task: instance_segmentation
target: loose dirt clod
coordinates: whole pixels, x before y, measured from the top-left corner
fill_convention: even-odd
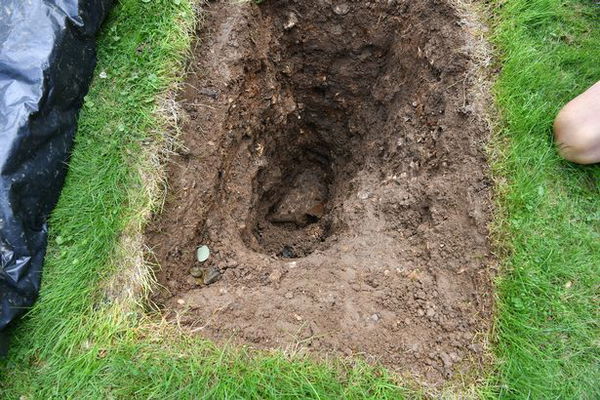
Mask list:
[[[365,357],[435,385],[482,362],[485,333],[489,327],[492,303],[489,266],[493,264],[487,237],[491,202],[483,148],[489,132],[474,112],[468,75],[473,63],[466,48],[466,35],[453,8],[441,0],[348,2],[283,0],[241,5],[211,1],[188,81],[180,100],[187,114],[182,127],[185,148],[169,164],[170,189],[164,212],[156,217],[146,236],[162,267],[157,276],[166,289],[155,296],[166,312],[177,310],[180,325],[203,326],[203,335],[216,340],[233,340],[264,348],[298,348]],[[223,272],[210,286],[198,287],[189,270],[199,264],[195,255],[197,243],[207,243],[212,255],[201,266]]]

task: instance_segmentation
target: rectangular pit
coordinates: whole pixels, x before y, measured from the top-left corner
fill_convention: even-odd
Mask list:
[[[239,5],[217,0],[206,7],[207,18],[180,101],[184,112],[182,127],[184,147],[168,166],[170,187],[164,212],[154,217],[146,238],[161,265],[157,278],[164,287],[154,298],[169,318],[212,340],[230,340],[260,348],[303,348],[317,352],[364,357],[437,386],[456,373],[471,370],[484,360],[485,334],[491,325],[492,295],[489,266],[493,264],[487,230],[491,210],[490,189],[483,149],[488,133],[471,95],[468,76],[474,66],[455,10],[443,1],[328,2],[283,0]],[[195,249],[206,244],[212,253],[206,262],[197,262]]]

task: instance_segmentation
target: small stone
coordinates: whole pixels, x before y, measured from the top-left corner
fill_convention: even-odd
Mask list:
[[[441,352],[440,357],[444,365],[444,368],[451,368],[453,364],[451,357],[446,353],[442,353]]]
[[[201,88],[197,91],[201,94],[212,98],[215,99],[219,96],[219,92],[217,90],[210,88]]]
[[[473,105],[469,104],[468,105],[462,106],[458,109],[458,111],[460,114],[467,115],[473,114],[475,110]]]
[[[433,317],[435,314],[435,310],[432,308],[428,308],[426,314],[427,317]]]
[[[291,76],[293,74],[293,70],[292,66],[288,64],[289,65],[285,65],[282,69],[282,73],[286,75]]]
[[[106,72],[107,71],[102,71],[101,73],[100,71],[99,78],[104,79],[106,79],[108,76]]]
[[[384,276],[389,276],[390,275],[390,271],[389,270],[385,270],[384,272]]]
[[[207,245],[203,245],[199,247],[198,246],[196,253],[197,259],[199,262],[203,262],[207,260],[209,258],[210,254],[210,250]]]
[[[201,267],[197,266],[195,266],[190,269],[190,274],[195,278],[199,278],[203,277],[204,273],[204,271]]]
[[[344,31],[343,30],[342,26],[338,25],[332,25],[330,29],[330,32],[335,35],[342,35]]]
[[[212,284],[216,282],[221,279],[221,274],[219,270],[215,268],[210,268],[207,272],[204,277],[204,285],[208,285]]]
[[[424,317],[425,313],[423,309],[419,308],[417,311],[418,316],[422,317],[423,315]]]
[[[376,322],[378,322],[380,320],[380,316],[376,313],[374,314],[369,318],[373,321]]]
[[[274,270],[269,276],[269,280],[273,282],[278,282],[281,280],[282,276],[282,272],[278,270]]]
[[[329,293],[324,299],[323,297],[323,302],[329,306],[329,307],[333,307],[335,305],[336,301],[334,295],[331,293]]]
[[[294,316],[297,321],[301,321],[302,319],[302,317],[300,315],[296,314]]]
[[[288,19],[284,24],[284,28],[285,30],[289,30],[293,28],[298,22],[298,19],[295,13],[292,12],[288,14]]]
[[[336,15],[347,15],[350,9],[349,5],[346,3],[340,3],[342,4],[338,4],[334,5],[333,10]]]
[[[282,258],[294,258],[295,256],[294,252],[292,248],[288,246],[284,246],[284,247],[281,252],[280,255]]]
[[[459,362],[463,359],[455,352],[450,352],[449,355],[452,361],[456,363],[457,362]]]
[[[322,218],[325,212],[325,204],[322,202],[315,205],[308,210],[307,210],[306,214],[315,218],[320,219]]]
[[[285,294],[285,298],[288,299],[292,299],[294,296],[292,292],[288,292]]]
[[[370,193],[366,191],[362,192],[359,192],[357,196],[359,199],[364,200],[368,199],[370,197]]]
[[[179,305],[183,305],[185,304],[185,300],[183,299],[178,299],[177,302]]]

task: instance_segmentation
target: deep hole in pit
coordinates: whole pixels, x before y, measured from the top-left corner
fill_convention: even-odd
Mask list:
[[[256,209],[251,231],[260,246],[257,250],[276,255],[283,258],[298,258],[310,254],[314,248],[331,234],[331,222],[327,217],[332,186],[335,181],[332,170],[332,161],[327,147],[314,143],[300,146],[288,137],[283,137],[287,144],[286,149],[275,148],[271,151],[279,156],[279,162],[257,173],[258,203],[252,208]],[[254,246],[254,241],[246,241],[250,246]],[[282,152],[288,154],[281,158]]]
[[[388,60],[392,37],[377,37],[374,42],[355,43],[352,38],[357,32],[346,31],[347,39],[341,39],[337,30],[302,31],[286,29],[288,48],[284,60],[272,59],[277,70],[277,78],[285,97],[281,99],[289,107],[282,126],[270,127],[258,135],[268,147],[265,151],[266,167],[259,170],[254,183],[257,202],[251,208],[255,210],[248,224],[250,230],[243,235],[245,242],[253,250],[286,258],[298,258],[306,256],[316,249],[326,249],[326,238],[343,225],[343,218],[337,218],[340,222],[336,224],[328,212],[345,198],[352,195],[352,188],[345,185],[362,166],[372,160],[373,147],[378,145],[383,152],[384,143],[377,137],[387,116],[381,101],[373,98],[372,91]],[[296,17],[294,12],[289,12],[285,17],[284,26],[289,26]]]
[[[284,348],[302,343],[306,348],[349,355],[359,353],[388,366],[417,374],[429,383],[441,383],[456,369],[469,368],[483,360],[481,331],[489,326],[492,300],[488,266],[493,263],[486,234],[491,206],[483,147],[488,133],[473,101],[466,35],[453,8],[441,0],[362,2],[337,2],[280,0],[237,6],[225,1],[209,2],[209,17],[180,100],[184,112],[181,124],[184,146],[169,165],[169,190],[164,210],[148,228],[147,241],[162,268],[156,272],[163,288],[153,299],[164,308],[167,317],[212,339],[237,341],[259,347]],[[207,282],[190,274],[194,268],[216,271],[221,279]],[[211,248],[210,258],[202,264],[195,260],[195,250],[201,243]]]

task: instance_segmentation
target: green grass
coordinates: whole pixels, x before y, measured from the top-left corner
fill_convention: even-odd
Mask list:
[[[12,329],[14,340],[10,358],[0,362],[0,399],[98,398],[333,399],[395,399],[420,397],[415,391],[400,388],[389,372],[363,364],[317,363],[301,357],[290,358],[279,353],[248,354],[238,350],[217,348],[205,341],[180,335],[175,328],[160,324],[128,304],[106,302],[100,286],[122,268],[119,245],[124,231],[139,231],[152,204],[152,192],[145,187],[139,165],[148,165],[146,143],[157,140],[167,122],[156,115],[156,99],[180,80],[195,18],[189,0],[121,0],[109,17],[99,40],[99,62],[95,79],[81,114],[76,146],[67,183],[51,222],[51,235],[41,298],[25,320]],[[598,289],[600,270],[600,167],[577,167],[559,160],[552,146],[550,124],[560,106],[600,77],[600,13],[592,2],[547,0],[490,0],[492,39],[498,49],[498,62],[502,69],[494,90],[503,120],[492,145],[494,173],[498,181],[498,213],[494,229],[502,247],[503,276],[498,283],[498,317],[494,338],[498,364],[480,394],[485,398],[528,399],[599,399],[595,383],[600,380]]]
[[[493,41],[498,47],[501,72],[495,88],[495,94],[503,119],[503,128],[496,138],[495,149],[501,153],[494,167],[496,175],[506,179],[499,186],[500,215],[496,219],[502,243],[507,247],[504,274],[498,285],[498,315],[496,352],[500,362],[497,377],[501,398],[562,399],[600,399],[600,317],[599,308],[600,258],[600,166],[579,167],[560,160],[553,147],[551,129],[552,120],[561,106],[600,79],[600,8],[589,1],[529,0],[493,1]]]

